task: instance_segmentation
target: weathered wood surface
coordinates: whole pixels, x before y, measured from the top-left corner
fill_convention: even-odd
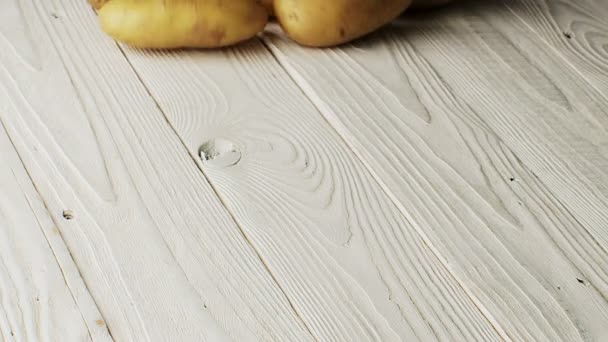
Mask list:
[[[563,58],[563,62],[572,66],[588,81],[606,95],[608,91],[608,21],[608,4],[603,0],[584,0],[578,1],[556,0],[518,0],[512,1],[499,0],[488,3],[502,11],[505,7],[510,10],[503,15],[514,25],[521,23],[527,26],[541,37],[552,50]]]
[[[58,230],[45,209],[3,127],[0,123],[0,308],[0,341],[111,341],[105,322],[87,290]]]
[[[573,2],[559,1],[507,1],[505,6],[498,2],[475,3],[460,10],[470,16],[469,24],[456,32],[462,35],[478,32],[476,41],[484,46],[478,59],[469,58],[470,64],[463,64],[456,57],[455,62],[464,73],[475,64],[488,66],[468,75],[469,84],[482,84],[477,78],[483,78],[485,84],[481,87],[492,90],[478,93],[471,101],[479,103],[481,98],[486,98],[488,104],[499,108],[509,122],[499,123],[488,115],[488,123],[514,150],[522,160],[556,195],[603,245],[608,248],[608,184],[608,52],[606,45],[608,34],[607,5],[595,0]],[[515,73],[521,75],[511,80],[508,76]],[[470,51],[462,51],[464,55],[474,53]],[[487,106],[474,108],[488,110]]]
[[[441,340],[498,339],[503,329],[480,309],[477,302],[452,274],[444,259],[438,256],[407,219],[381,190],[368,172],[260,42],[253,42],[230,51],[210,52],[145,53],[126,48],[125,53],[174,128],[194,157],[201,157],[201,167],[243,230],[316,338],[320,340]]]
[[[120,341],[194,341],[223,339],[246,340],[310,340],[311,336],[283,293],[177,138],[116,45],[99,30],[95,16],[84,0],[45,1],[8,0],[0,2],[0,50],[0,115],[69,249],[113,336]]]
[[[579,74],[579,69],[563,63],[562,57],[546,45],[541,36],[527,28],[505,8],[480,2],[451,6],[441,11],[404,17],[402,21],[368,39],[339,49],[313,50],[296,46],[279,33],[267,35],[266,41],[281,63],[364,163],[384,189],[447,259],[465,285],[469,287],[514,340],[601,340],[608,337],[608,254],[608,215],[606,183],[607,165],[607,107],[604,95]]]
[[[568,1],[497,0],[460,2],[438,11],[408,15],[390,27],[359,42],[336,49],[308,49],[294,45],[272,29],[264,38],[222,51],[143,52],[117,45],[100,32],[94,13],[83,0],[5,0],[0,5],[0,119],[11,139],[0,136],[0,221],[0,253],[0,281],[15,274],[20,283],[2,281],[0,288],[23,285],[23,292],[0,304],[0,329],[5,340],[21,340],[10,331],[44,339],[141,341],[260,340],[268,341],[301,340],[489,340],[600,341],[608,338],[608,113],[605,5],[600,0]],[[52,290],[58,295],[45,307],[31,301],[32,294]],[[51,269],[48,283],[34,269]],[[27,242],[21,223],[38,238]],[[48,313],[32,314],[40,305]]]

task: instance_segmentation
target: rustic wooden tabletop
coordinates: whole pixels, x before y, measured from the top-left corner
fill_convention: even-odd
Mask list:
[[[0,341],[200,341],[207,340],[432,341],[607,341],[608,333],[608,4],[603,0],[484,0],[463,2],[429,12],[408,13],[387,28],[351,44],[331,49],[310,49],[293,44],[271,25],[260,38],[226,50],[156,52],[140,51],[116,44],[99,30],[95,14],[84,0],[1,0],[0,15]]]

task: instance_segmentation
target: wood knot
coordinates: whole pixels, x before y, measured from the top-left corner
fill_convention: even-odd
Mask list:
[[[236,165],[241,159],[242,155],[236,144],[226,139],[219,138],[215,138],[209,140],[201,145],[198,152],[200,158],[203,164],[218,167],[228,167]]]

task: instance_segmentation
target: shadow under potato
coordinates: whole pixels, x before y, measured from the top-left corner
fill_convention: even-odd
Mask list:
[[[519,7],[507,6],[503,0],[455,0],[453,2],[433,8],[423,8],[407,10],[391,23],[367,35],[348,43],[342,46],[350,46],[361,49],[373,49],[382,43],[383,39],[388,36],[401,39],[415,39],[422,31],[439,27],[444,27],[452,21],[473,16],[478,16],[488,13],[499,16],[509,11],[519,8],[525,10],[518,1]]]

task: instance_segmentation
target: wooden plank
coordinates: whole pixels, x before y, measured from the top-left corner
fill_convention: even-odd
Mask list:
[[[133,72],[119,49],[99,29],[94,13],[84,0],[33,1],[9,0],[0,2],[0,13],[10,13],[0,30],[0,116],[74,258],[114,337],[119,341],[292,340],[310,340],[311,336],[285,296],[239,229]]]
[[[425,45],[436,50],[442,43],[451,44],[450,48],[457,49],[453,58],[445,54],[436,54],[427,49],[426,53],[434,55],[433,63],[442,77],[448,77],[447,72],[459,79],[458,83],[446,80],[476,111],[490,114],[483,118],[492,128],[517,154],[522,160],[555,194],[604,247],[608,248],[608,205],[608,101],[605,71],[601,72],[597,68],[606,64],[596,63],[592,73],[590,64],[571,58],[565,59],[564,49],[558,50],[520,21],[506,7],[490,2],[483,6],[472,3],[460,9],[463,21],[424,31],[428,41],[440,35],[446,40]],[[442,34],[443,30],[449,31],[449,36]],[[491,113],[492,107],[501,109]],[[472,51],[471,44],[479,47]],[[476,64],[486,65],[479,69]]]
[[[262,257],[316,339],[353,341],[374,340],[486,340],[507,339],[499,323],[493,320],[451,272],[451,266],[420,234],[421,230],[401,214],[346,145],[301,92],[261,42],[254,41],[234,49],[216,51],[146,52],[125,48],[126,55],[194,157],[199,157],[201,167]]]
[[[574,2],[564,0],[546,1],[519,0],[513,1],[497,0],[490,2],[491,6],[502,13],[502,17],[513,25],[526,26],[539,34],[548,46],[563,57],[563,61],[576,69],[587,80],[596,87],[604,94],[608,94],[608,50],[606,46],[608,39],[608,7],[604,0],[583,0]]]
[[[7,341],[112,341],[105,324],[104,320],[84,284],[72,259],[59,233],[34,188],[3,128],[0,124],[0,197],[0,298],[0,340]]]
[[[463,5],[417,17],[411,17],[367,39],[336,49],[312,50],[292,44],[275,29],[267,35],[265,41],[281,63],[364,163],[384,189],[416,226],[420,227],[462,280],[514,340],[605,340],[608,336],[608,261],[605,226],[606,212],[594,208],[604,208],[601,165],[580,174],[575,167],[604,160],[575,154],[570,148],[591,152],[602,144],[601,127],[596,124],[603,112],[595,91],[572,70],[555,64],[559,56],[553,52],[521,51],[522,43],[514,43],[491,24]],[[562,202],[571,205],[582,197],[593,215],[583,219],[584,212],[571,213]],[[550,180],[564,177],[566,185],[557,187]],[[581,191],[581,197],[569,199],[567,191]],[[563,133],[575,131],[577,135],[556,134],[559,127]],[[532,37],[520,38],[543,44]],[[484,12],[487,17],[501,13]]]

